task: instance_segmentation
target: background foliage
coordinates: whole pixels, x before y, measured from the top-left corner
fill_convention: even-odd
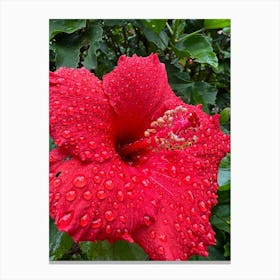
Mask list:
[[[158,53],[159,59],[165,64],[168,75],[169,84],[177,95],[181,97],[184,102],[191,104],[203,104],[203,110],[209,114],[219,113],[221,128],[226,133],[230,133],[230,20],[226,19],[186,20],[181,19],[169,20],[164,19],[150,20],[91,20],[49,20],[50,71],[54,71],[62,66],[78,68],[85,67],[101,79],[103,75],[113,70],[120,55],[125,54],[129,56],[136,54],[140,56],[147,56],[151,53]],[[117,241],[110,245],[107,241],[101,242],[81,242],[76,245],[68,235],[58,231],[50,218],[50,236],[49,240],[50,260],[148,260],[147,256],[139,246],[122,241]],[[211,223],[216,233],[217,245],[208,248],[209,258],[194,256],[190,260],[230,260],[230,153],[221,162],[219,170],[218,182],[220,186],[218,192],[219,202],[213,209]],[[50,140],[50,149],[55,147],[51,138]]]

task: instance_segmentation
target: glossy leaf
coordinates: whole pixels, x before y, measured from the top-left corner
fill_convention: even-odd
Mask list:
[[[215,29],[224,28],[230,26],[230,19],[208,19],[204,20],[204,27],[207,29]]]
[[[155,32],[159,34],[164,28],[166,24],[167,20],[157,19],[154,20],[146,19],[141,21],[150,29]]]
[[[88,50],[87,55],[85,58],[83,62],[83,65],[90,70],[93,69],[95,69],[97,65],[97,51],[100,47],[100,43],[102,39],[102,35],[103,31],[100,25],[98,24],[93,24],[90,26],[87,36],[88,34],[89,42],[90,46]]]
[[[60,260],[63,256],[72,246],[74,242],[73,241],[66,233],[57,230],[56,225],[54,224],[52,219],[50,219],[49,224],[49,256],[51,261]]]
[[[50,40],[56,35],[60,33],[65,33],[70,34],[82,28],[86,27],[86,20],[82,19],[83,20],[66,20],[68,19],[63,20],[59,19],[55,20],[56,19],[51,19],[49,22],[49,36]]]
[[[229,121],[230,117],[230,108],[226,107],[228,108],[224,108],[220,114],[220,123],[223,124],[227,123]]]
[[[229,233],[230,231],[230,206],[227,204],[218,204],[218,205],[214,207],[213,214],[211,220],[211,224],[217,228],[221,230],[225,231]]]
[[[82,251],[86,254],[89,260],[146,260],[147,256],[143,250],[135,243],[130,243],[123,241],[117,241],[111,244],[107,241],[99,241],[97,242],[80,242],[80,247]]]
[[[219,168],[218,177],[218,184],[221,186],[223,186],[229,183],[230,179],[230,171],[229,169]]]
[[[195,34],[185,38],[183,42],[183,47],[184,45],[185,49],[196,62],[209,64],[210,65],[215,68],[219,67],[218,66],[218,60],[216,55],[214,52],[210,42],[209,41],[206,37],[200,34]]]
[[[83,43],[80,39],[79,35],[74,33],[75,34],[67,34],[62,38],[61,38],[55,42],[54,41],[54,45],[56,50],[56,67],[58,68],[63,66],[77,68],[79,63],[80,48],[82,47]]]

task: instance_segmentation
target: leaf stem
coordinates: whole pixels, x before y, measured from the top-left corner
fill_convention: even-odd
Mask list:
[[[176,41],[179,42],[186,39],[187,38],[191,36],[201,32],[205,30],[205,28],[202,28],[189,34],[187,34]]]

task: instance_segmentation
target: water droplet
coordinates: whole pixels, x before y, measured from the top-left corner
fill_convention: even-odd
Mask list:
[[[200,201],[199,204],[199,208],[202,212],[206,212],[208,210],[206,205],[204,201]]]
[[[64,215],[59,219],[58,224],[59,229],[62,229],[69,225],[73,217],[73,212],[69,212],[71,213],[68,213]]]
[[[179,221],[184,221],[184,216],[181,212],[179,215],[178,213],[178,217],[177,215]]]
[[[169,204],[170,209],[174,210],[175,208],[174,204],[172,203]]]
[[[118,192],[117,190],[117,195],[116,196],[117,198],[121,203],[124,199],[124,193],[120,190]]]
[[[201,162],[200,161],[196,161],[194,164],[196,168],[201,168]]]
[[[168,220],[166,219],[164,219],[163,222],[166,226],[168,224]]]
[[[111,190],[114,188],[114,185],[112,180],[109,180],[105,181],[104,185],[106,189]]]
[[[126,190],[132,190],[134,187],[132,183],[130,182],[129,182],[124,185],[124,186]]]
[[[153,239],[155,239],[156,235],[156,232],[155,231],[151,231],[150,233],[150,237]]]
[[[57,178],[52,181],[52,186],[56,188],[60,186],[61,184],[61,179],[59,178]]]
[[[152,218],[150,216],[146,215],[143,217],[143,221],[146,226],[150,226],[152,222]]]
[[[132,200],[133,199],[135,198],[135,194],[134,191],[129,191],[126,193],[128,198]]]
[[[215,242],[215,238],[213,234],[212,234],[210,231],[207,235],[208,240],[212,243],[213,242]]]
[[[110,210],[106,211],[104,215],[106,220],[110,222],[114,220],[115,218],[115,217],[114,213]]]
[[[163,207],[160,209],[161,213],[165,214],[164,213],[166,212],[164,207]]]
[[[90,200],[92,197],[92,192],[88,190],[83,193],[83,198],[86,200]]]
[[[112,232],[112,228],[111,225],[107,225],[105,229],[106,233],[109,234]]]
[[[195,208],[193,206],[190,211],[190,213],[194,215],[195,213]]]
[[[86,214],[82,216],[80,220],[80,223],[79,223],[81,227],[84,227],[88,225],[89,223],[90,218],[89,214]]]
[[[59,200],[61,196],[62,195],[58,192],[56,193],[55,194],[54,199],[57,200]]]
[[[161,234],[158,236],[159,240],[160,240],[164,242],[167,242],[167,235],[165,234]]]
[[[151,203],[153,206],[153,207],[158,208],[158,202],[156,200],[152,200]]]
[[[147,188],[151,187],[150,182],[148,179],[146,179],[142,180],[142,182],[143,186]]]
[[[174,226],[176,230],[176,231],[180,231],[181,229],[181,227],[179,223],[175,223]]]
[[[72,201],[76,198],[77,194],[78,193],[74,190],[71,190],[67,192],[65,196],[67,201]]]
[[[189,200],[193,201],[194,199],[194,197],[192,191],[188,190],[187,193],[187,197],[188,195]]]
[[[169,175],[172,177],[176,177],[177,173],[177,170],[175,165],[169,165],[168,168]]]
[[[195,224],[193,224],[192,229],[194,232],[197,232],[198,228],[198,226],[195,222]]]
[[[126,223],[127,219],[127,217],[123,215],[122,214],[119,218],[122,223]]]
[[[71,131],[67,130],[65,130],[62,132],[62,136],[67,139],[71,137],[72,135]]]
[[[102,200],[106,198],[107,196],[106,192],[103,190],[99,190],[98,192],[97,190],[96,197],[100,200]]]
[[[206,187],[210,187],[211,185],[210,181],[208,179],[204,179],[203,182]]]
[[[189,175],[187,175],[184,179],[185,182],[187,183],[191,183],[192,181],[192,177]]]
[[[79,175],[77,176],[73,179],[73,183],[75,187],[80,188],[82,188],[86,186],[87,182],[87,180],[85,176],[83,175]]]
[[[190,217],[187,216],[186,218],[186,222],[187,224],[191,224],[191,220]]]
[[[164,247],[160,246],[157,248],[157,250],[158,254],[163,255],[165,254],[165,250]]]
[[[119,208],[119,204],[116,202],[113,203],[113,208],[116,209],[118,209]]]
[[[93,221],[92,222],[91,227],[94,229],[100,228],[102,225],[102,220],[103,219],[99,218]]]
[[[96,184],[99,184],[102,180],[102,178],[100,176],[96,175],[96,177],[95,175],[93,179]]]

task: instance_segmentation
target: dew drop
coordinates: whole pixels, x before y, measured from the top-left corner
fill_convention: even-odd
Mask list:
[[[158,208],[158,202],[156,200],[152,200],[151,203],[154,208]]]
[[[124,186],[126,190],[132,190],[134,187],[132,183],[130,182],[129,182],[124,185]]]
[[[62,136],[67,139],[71,137],[72,135],[71,131],[67,130],[65,130],[62,132]]]
[[[122,214],[119,218],[122,223],[126,223],[127,219],[127,217],[123,215]]]
[[[116,196],[117,198],[121,203],[124,199],[124,193],[120,190],[117,191],[117,195]]]
[[[187,175],[184,179],[185,182],[187,183],[191,183],[192,179],[190,175]]]
[[[165,253],[164,247],[160,246],[157,248],[157,250],[158,254],[162,255],[166,254]]]
[[[72,201],[76,198],[77,194],[78,193],[74,190],[71,190],[67,192],[65,196],[67,201]]]
[[[81,227],[84,227],[88,225],[89,223],[90,218],[89,214],[86,214],[82,216],[80,220],[80,223],[79,223]]]
[[[97,184],[101,183],[102,179],[100,176],[96,175],[96,177],[95,175],[93,179],[96,184]]]
[[[129,191],[126,193],[128,198],[132,200],[135,198],[135,193],[133,191]]]
[[[56,193],[55,194],[54,199],[57,200],[59,200],[61,196],[62,195],[58,192]]]
[[[158,237],[160,241],[167,242],[167,235],[165,234],[160,234]]]
[[[178,217],[177,215],[179,221],[184,221],[184,216],[181,212],[179,215],[178,213]]]
[[[155,239],[156,235],[156,232],[155,231],[151,231],[150,233],[150,237],[153,239]]]
[[[112,232],[112,228],[111,225],[107,225],[105,229],[106,233],[109,234]]]
[[[83,198],[86,200],[90,200],[92,197],[92,192],[88,190],[83,193]]]
[[[105,181],[104,185],[106,189],[111,190],[114,188],[114,185],[112,180],[109,180]]]
[[[142,182],[143,186],[147,188],[151,187],[150,182],[148,179],[146,179],[142,180]]]
[[[118,209],[119,208],[119,204],[116,202],[114,202],[113,205],[114,209]]]
[[[199,204],[199,209],[203,212],[207,212],[207,210],[208,210],[206,205],[204,201],[200,201]]]
[[[91,141],[88,143],[90,148],[93,149],[95,149],[97,146],[95,142],[96,141]]]
[[[100,200],[104,200],[107,196],[106,192],[103,190],[99,190],[98,192],[97,190],[96,197]]]
[[[58,222],[58,226],[59,228],[63,228],[69,225],[73,217],[73,212],[69,212],[71,213],[68,213],[61,217]]]
[[[91,227],[94,229],[100,228],[102,225],[102,220],[103,219],[99,218],[93,221],[92,222]]]
[[[164,219],[163,222],[166,226],[168,224],[168,220],[166,219]]]
[[[146,226],[150,226],[152,222],[152,218],[150,216],[146,215],[143,217],[143,221]]]
[[[174,165],[169,165],[168,168],[169,175],[172,177],[176,177],[177,173],[176,166]]]
[[[60,186],[61,184],[61,179],[59,178],[55,178],[57,179],[53,180],[52,184],[53,188],[54,186],[55,188]]]
[[[110,222],[114,220],[115,218],[114,214],[111,210],[107,210],[104,215],[106,220]]]
[[[194,199],[194,197],[192,191],[188,190],[187,193],[189,200],[193,201]]]
[[[79,175],[77,176],[73,179],[73,183],[75,187],[80,188],[86,187],[84,186],[87,184],[87,180],[85,176],[83,175]]]
[[[181,229],[181,227],[179,223],[175,223],[174,226],[176,231],[180,231]]]

